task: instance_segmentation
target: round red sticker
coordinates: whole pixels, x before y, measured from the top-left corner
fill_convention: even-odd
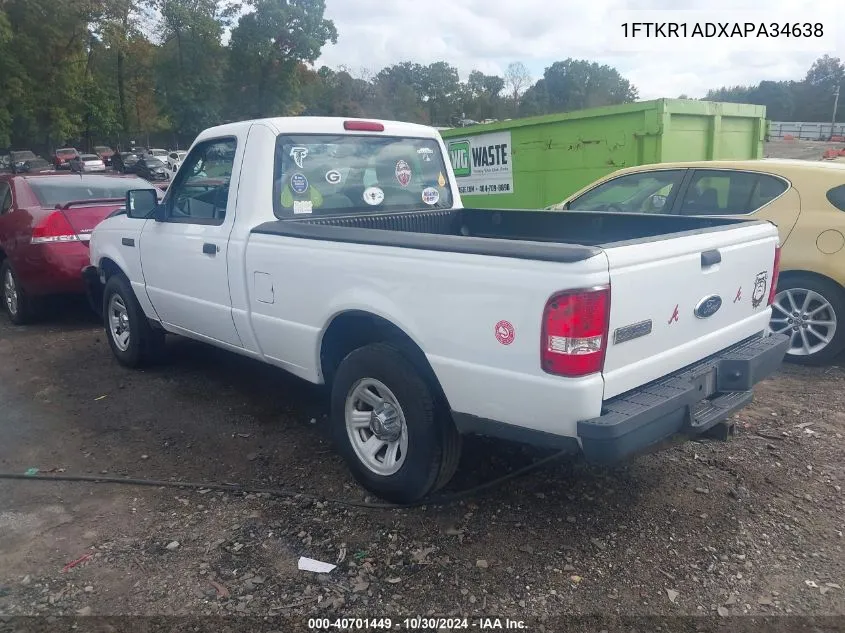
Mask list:
[[[504,345],[509,345],[515,340],[515,331],[513,326],[510,322],[503,320],[497,323],[495,327],[495,336],[500,343]]]

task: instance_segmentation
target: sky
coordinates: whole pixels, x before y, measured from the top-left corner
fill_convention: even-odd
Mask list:
[[[751,85],[763,80],[801,80],[814,60],[826,53],[845,58],[845,0],[609,0],[421,0],[417,2],[390,0],[326,0],[326,17],[333,20],[338,31],[338,44],[325,46],[316,66],[346,66],[353,75],[376,72],[385,66],[407,60],[423,64],[444,60],[457,67],[463,80],[473,70],[502,75],[509,62],[522,61],[536,81],[552,62],[570,57],[611,65],[636,86],[641,99],[680,96],[703,97],[708,89],[732,85]],[[823,38],[768,37],[690,39],[642,37],[624,38],[622,22],[686,22],[690,30],[695,22],[732,23],[823,23]]]

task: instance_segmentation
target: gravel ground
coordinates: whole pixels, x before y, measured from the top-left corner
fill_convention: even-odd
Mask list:
[[[0,481],[0,615],[188,615],[289,616],[301,624],[313,616],[393,617],[417,615],[490,616],[524,619],[527,630],[559,630],[555,617],[583,614],[638,616],[839,616],[837,627],[845,620],[845,505],[841,488],[845,483],[845,371],[837,365],[821,368],[787,367],[756,390],[754,404],[737,416],[737,436],[728,442],[689,442],[611,470],[589,467],[577,461],[557,463],[455,504],[406,510],[366,510],[298,497],[98,484]],[[134,373],[116,365],[100,330],[83,306],[59,304],[52,315],[33,327],[13,328],[0,320],[0,471],[22,474],[25,470],[208,482],[234,482],[355,501],[366,499],[325,440],[325,401],[320,390],[267,366],[185,340],[170,340],[168,362],[154,369]],[[470,440],[451,491],[462,490],[522,466],[544,454],[501,442]],[[338,565],[327,575],[297,570],[300,555]]]
[[[766,158],[780,158],[797,159],[815,161],[821,160],[826,150],[831,149],[841,149],[845,147],[845,143],[831,143],[820,141],[811,141],[801,140],[785,141],[781,139],[774,139],[765,143],[764,153]]]

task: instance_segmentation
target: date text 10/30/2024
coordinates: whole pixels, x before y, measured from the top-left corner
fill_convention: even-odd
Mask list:
[[[309,618],[307,628],[317,630],[389,630],[393,629],[408,630],[467,630],[471,629],[486,630],[524,630],[526,626],[524,621],[507,618],[500,618],[488,617],[471,619],[467,618],[410,617],[399,620],[388,618]]]

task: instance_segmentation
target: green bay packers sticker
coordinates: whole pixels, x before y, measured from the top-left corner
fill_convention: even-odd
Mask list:
[[[371,206],[376,206],[382,203],[385,196],[384,192],[381,188],[373,186],[366,189],[363,193],[363,199],[365,203]]]
[[[342,177],[341,173],[337,169],[333,169],[326,172],[325,177],[326,182],[332,185],[336,185],[341,183]]]
[[[430,205],[435,205],[439,200],[440,195],[437,189],[433,187],[426,187],[422,192],[422,200],[425,204]]]

